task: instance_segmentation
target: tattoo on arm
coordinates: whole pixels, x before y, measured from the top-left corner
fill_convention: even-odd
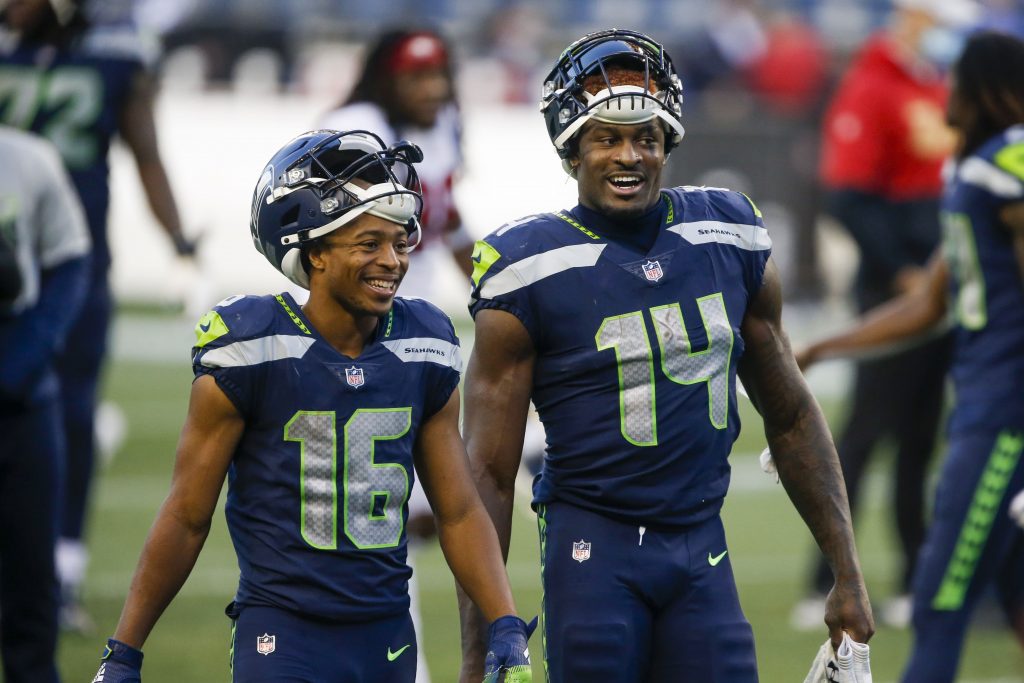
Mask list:
[[[743,323],[743,333],[746,349],[738,371],[751,398],[764,420],[765,433],[782,482],[796,508],[805,521],[836,575],[858,571],[845,484],[827,423],[795,363],[789,343],[781,324],[781,290],[776,268],[769,262],[763,286],[754,299]]]

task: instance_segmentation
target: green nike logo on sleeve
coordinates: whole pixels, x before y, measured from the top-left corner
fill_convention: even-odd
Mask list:
[[[389,646],[387,650],[387,658],[389,662],[396,660],[403,652],[411,646],[411,644],[407,644],[393,653]]]
[[[713,567],[717,565],[724,558],[728,551],[727,550],[714,557],[713,557],[709,551],[708,556],[708,563]]]
[[[214,311],[209,311],[200,319],[195,328],[196,340],[195,346],[201,348],[229,332],[230,331],[218,312]]]

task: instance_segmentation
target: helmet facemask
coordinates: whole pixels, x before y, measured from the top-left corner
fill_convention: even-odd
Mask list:
[[[681,123],[682,86],[668,56],[661,46],[642,34],[630,31],[610,30],[588,35],[569,46],[545,81],[540,108],[545,117],[550,137],[567,173],[573,173],[567,159],[572,150],[571,142],[586,122],[593,119],[607,123],[630,125],[645,123],[657,118],[661,120],[666,130],[666,156],[681,140],[685,131]],[[615,84],[614,72],[631,71],[638,75],[630,85]]]

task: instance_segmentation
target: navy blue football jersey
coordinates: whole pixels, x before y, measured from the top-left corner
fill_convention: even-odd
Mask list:
[[[503,226],[476,245],[471,313],[494,308],[517,316],[531,336],[537,352],[532,397],[548,436],[544,465],[534,487],[535,504],[560,500],[618,518],[643,524],[682,525],[698,522],[718,513],[729,484],[728,454],[740,428],[734,389],[737,365],[744,348],[739,329],[750,300],[760,287],[771,244],[758,210],[744,195],[722,189],[686,187],[663,191],[662,228],[646,255],[598,234],[569,211],[533,216]]]
[[[955,432],[980,427],[1004,428],[1009,425],[1024,425],[1024,289],[1009,230],[998,219],[999,211],[1009,203],[1024,201],[1024,126],[1015,126],[990,140],[956,166],[950,176],[942,204],[943,248],[951,273],[951,307],[957,322],[955,353],[951,372],[956,392],[956,406],[950,420],[950,429]]]
[[[107,157],[111,139],[118,130],[120,113],[128,95],[132,81],[143,67],[142,47],[134,32],[125,27],[99,27],[87,31],[68,48],[58,49],[52,46],[21,42],[12,49],[0,52],[0,123],[35,132],[51,140],[59,150],[78,192],[87,216],[93,243],[93,268],[105,269],[111,260],[105,231],[109,201]]]
[[[211,374],[245,419],[245,429],[229,470],[226,518],[241,570],[236,602],[241,605],[267,605],[340,621],[360,621],[395,614],[408,608],[407,584],[411,572],[406,563],[406,502],[414,481],[413,452],[420,424],[443,407],[458,384],[461,364],[458,340],[449,319],[433,305],[421,300],[399,298],[378,325],[375,338],[356,359],[342,355],[319,336],[289,294],[228,298],[200,320],[192,360],[196,376]]]

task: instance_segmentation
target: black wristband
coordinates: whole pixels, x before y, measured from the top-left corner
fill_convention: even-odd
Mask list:
[[[137,669],[141,669],[144,654],[139,650],[131,646],[112,638],[108,638],[102,659],[122,663]]]

